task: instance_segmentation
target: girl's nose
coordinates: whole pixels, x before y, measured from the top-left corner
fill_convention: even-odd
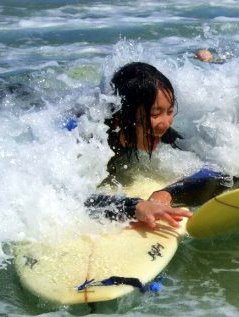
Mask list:
[[[166,115],[165,115],[160,118],[159,119],[157,123],[157,126],[161,128],[165,128],[166,129],[170,127],[171,123],[171,117],[170,117]]]
[[[160,136],[161,134],[161,136],[168,130],[172,123],[172,118],[166,115],[164,115],[154,122],[153,126],[154,134]]]

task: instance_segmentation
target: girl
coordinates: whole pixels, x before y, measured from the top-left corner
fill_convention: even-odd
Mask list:
[[[108,166],[110,174],[115,174],[120,167],[119,158],[126,157],[129,161],[134,157],[139,160],[139,150],[147,152],[150,158],[157,145],[161,142],[170,144],[174,147],[177,147],[177,139],[183,138],[171,127],[177,109],[176,100],[173,87],[169,80],[159,71],[154,66],[140,62],[134,62],[124,66],[114,74],[111,84],[115,95],[119,96],[121,100],[121,109],[115,112],[112,104],[112,117],[105,122],[109,126],[108,135],[108,141],[110,146],[115,153]],[[178,221],[183,217],[190,217],[192,213],[179,208],[172,208],[170,203],[175,202],[190,205],[193,196],[194,198],[194,205],[205,201],[226,187],[225,181],[225,177],[220,173],[204,169],[198,173],[152,194],[147,201],[136,198],[131,198],[102,195],[96,195],[87,200],[85,205],[90,209],[91,215],[96,215],[97,211],[106,213],[104,214],[112,219],[125,219],[125,217],[135,217],[140,221],[144,222],[152,228],[156,227],[156,221],[160,219],[164,220],[174,227],[178,227]],[[192,192],[197,192],[197,196],[202,200],[196,200]]]

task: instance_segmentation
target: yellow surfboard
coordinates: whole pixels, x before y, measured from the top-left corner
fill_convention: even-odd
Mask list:
[[[194,213],[193,217],[190,218],[187,223],[187,230],[190,235],[196,238],[206,238],[228,232],[235,229],[239,229],[239,189],[226,192],[210,200],[198,209],[198,211]]]

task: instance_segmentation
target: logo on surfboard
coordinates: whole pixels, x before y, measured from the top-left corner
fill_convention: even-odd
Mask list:
[[[162,255],[161,250],[164,249],[164,246],[159,243],[152,245],[150,251],[148,253],[151,258],[152,261],[156,260],[157,257],[162,257]]]

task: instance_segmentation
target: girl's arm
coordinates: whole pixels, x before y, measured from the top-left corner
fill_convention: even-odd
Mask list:
[[[170,206],[161,202],[155,201],[143,200],[139,198],[130,198],[122,196],[112,196],[102,194],[98,195],[93,195],[85,201],[85,205],[88,209],[91,218],[99,220],[101,217],[108,218],[113,221],[125,221],[129,219],[136,219],[147,224],[147,225],[153,229],[156,227],[156,220],[164,220],[170,225],[174,227],[179,227],[179,221],[184,217],[189,217],[193,214],[191,212],[183,209],[177,208],[173,208]]]
[[[225,174],[205,168],[189,177],[180,180],[170,185],[159,191],[154,192],[149,199],[156,201],[162,201],[163,197],[166,197],[166,201],[170,204],[178,206],[197,206],[202,204],[213,197],[217,195],[228,188],[232,187],[233,183],[233,179],[227,175],[223,175]]]

